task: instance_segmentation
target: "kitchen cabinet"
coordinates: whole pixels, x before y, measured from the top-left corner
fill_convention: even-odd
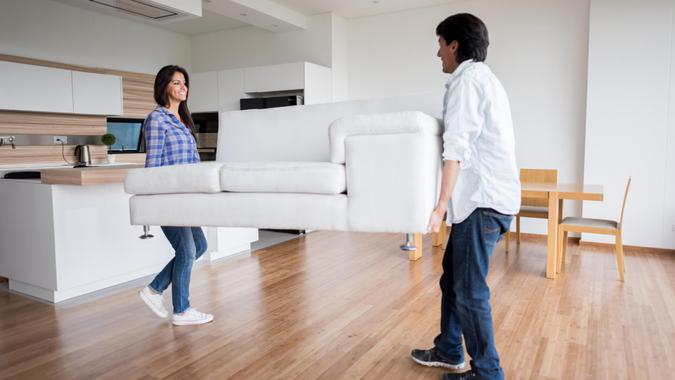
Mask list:
[[[174,251],[158,226],[151,227],[152,239],[139,239],[141,227],[130,224],[129,194],[124,191],[123,183],[119,181],[84,185],[41,183],[40,179],[0,179],[0,193],[2,197],[0,204],[0,276],[7,278],[10,290],[55,303],[158,273],[173,256]],[[212,261],[251,249],[251,242],[258,240],[257,229],[205,227],[205,232],[208,242],[208,250],[200,260]],[[75,169],[62,167],[43,171],[43,180],[49,172],[53,181],[56,171],[80,172],[89,171],[92,178],[114,178],[108,171],[128,167],[118,165],[109,167],[96,167]],[[71,183],[72,175],[63,173],[60,177],[60,183]],[[10,169],[0,167],[0,172]]]
[[[121,76],[72,71],[73,101],[73,112],[79,114],[116,115],[122,115],[123,111],[122,80]]]
[[[251,97],[244,92],[244,69],[230,69],[228,70],[223,70],[218,72],[219,93],[219,111],[232,110],[240,110],[240,99]]]
[[[269,93],[290,92],[295,94],[299,93],[304,96],[304,104],[326,103],[332,101],[332,76],[330,68],[306,62],[293,63],[216,71],[191,74],[189,102],[191,112],[211,112],[239,110],[239,99],[244,98],[263,96]]]
[[[188,104],[191,112],[214,112],[218,111],[218,99],[219,95],[218,80],[218,71],[195,73],[190,75],[190,85],[188,97]]]
[[[246,68],[244,70],[244,92],[251,93],[272,92],[304,89],[305,85],[304,71],[305,67],[305,62],[294,63],[275,65]]]
[[[90,114],[97,115],[121,115],[123,110],[122,80],[121,76],[91,73],[4,61],[0,61],[0,108],[2,110],[38,112]]]
[[[0,61],[0,105],[0,109],[5,110],[68,113],[73,113],[72,82],[72,71],[68,70],[16,63],[12,62]]]
[[[304,104],[312,104],[323,103],[332,101],[332,74],[330,68],[307,62],[298,62],[294,63],[255,67],[244,69],[244,92],[252,94],[271,92],[281,92],[303,90]]]

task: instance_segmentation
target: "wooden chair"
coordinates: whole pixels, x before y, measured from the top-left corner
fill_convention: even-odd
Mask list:
[[[557,262],[558,268],[562,268],[564,261],[567,245],[568,232],[582,232],[598,234],[615,235],[615,253],[617,264],[617,268],[620,280],[623,281],[625,271],[623,245],[622,244],[622,230],[625,206],[631,182],[631,178],[629,176],[626,187],[619,220],[620,221],[598,219],[571,217],[564,218],[559,225],[558,231]]]
[[[548,218],[548,200],[536,198],[522,198],[520,211],[516,216],[516,234],[517,244],[520,244],[520,218],[523,217],[546,219]],[[520,179],[521,183],[557,183],[557,169],[520,169]],[[510,233],[507,231],[505,238],[506,252],[509,253],[510,239]],[[562,216],[562,201],[559,207],[559,215]]]

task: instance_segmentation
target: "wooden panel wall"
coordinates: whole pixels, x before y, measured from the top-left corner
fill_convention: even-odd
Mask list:
[[[19,134],[46,135],[85,136],[101,135],[106,133],[106,119],[104,116],[92,115],[80,115],[10,111],[0,111],[0,134],[5,135]]]
[[[108,71],[108,74],[121,75],[123,78],[123,97],[124,117],[135,118],[144,118],[153,110],[156,105],[154,98],[154,75],[119,72],[113,73]]]
[[[78,160],[74,153],[75,145],[67,145],[62,149],[62,145],[49,145],[47,146],[17,146],[15,150],[8,146],[4,146],[0,147],[0,165],[55,163],[65,163],[63,156],[70,163],[74,163]],[[107,147],[103,145],[90,145],[90,152],[93,163],[102,163],[106,161],[107,157]]]
[[[106,117],[98,115],[86,115],[7,111],[0,111],[0,135],[20,135],[24,134],[41,135],[93,136],[101,135],[106,132]],[[115,70],[88,67],[0,54],[0,60],[5,61],[95,73],[117,75],[123,78],[123,117],[130,118],[145,118],[150,111],[155,107],[153,96],[154,75]],[[9,147],[0,147],[0,165],[13,164],[62,162],[61,146],[19,146],[14,150]],[[67,147],[66,158],[73,162],[72,151],[74,147]],[[96,147],[95,151],[105,153],[105,147],[101,145]]]

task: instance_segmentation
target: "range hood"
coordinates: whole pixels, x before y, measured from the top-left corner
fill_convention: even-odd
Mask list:
[[[165,21],[173,21],[202,16],[202,11],[201,0],[89,0],[90,3],[116,11],[160,22]]]

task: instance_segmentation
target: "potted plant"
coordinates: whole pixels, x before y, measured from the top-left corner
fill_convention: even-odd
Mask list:
[[[116,138],[114,134],[110,133],[107,133],[101,136],[101,142],[108,147],[108,150],[110,150],[110,147],[115,144],[116,140]],[[115,156],[109,153],[108,152],[107,157],[108,163],[113,163]]]

